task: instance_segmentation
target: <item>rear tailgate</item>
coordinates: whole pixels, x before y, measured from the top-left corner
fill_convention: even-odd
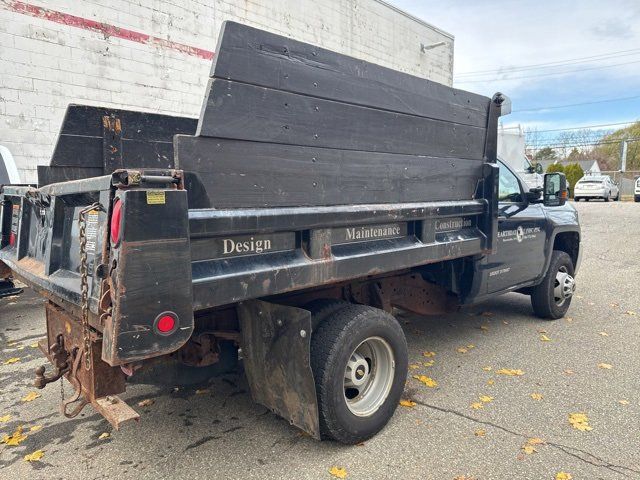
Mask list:
[[[5,186],[0,195],[2,206],[2,242],[0,246],[0,260],[10,267],[18,277],[77,318],[81,315],[80,235],[79,220],[80,212],[95,204],[96,208],[87,212],[85,222],[90,322],[92,328],[104,333],[102,358],[112,366],[168,353],[177,349],[188,339],[193,329],[191,272],[186,194],[180,182],[181,175],[174,171],[118,171],[113,175],[48,185],[40,188]],[[118,233],[115,239],[109,228],[113,205],[118,202],[122,205]],[[157,329],[158,320],[168,315],[175,319],[175,329],[168,334]]]

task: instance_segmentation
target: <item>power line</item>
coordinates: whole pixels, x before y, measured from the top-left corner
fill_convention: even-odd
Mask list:
[[[570,104],[550,106],[512,110],[512,113],[541,111],[546,110],[567,108],[579,106],[613,102],[629,100],[632,100],[640,98],[640,94],[635,96],[615,98],[611,99],[607,99],[595,101],[585,102]]]
[[[457,76],[464,76],[488,73],[499,73],[532,69],[557,66],[562,66],[566,64],[571,64],[580,63],[591,60],[596,60],[609,57],[632,55],[640,52],[640,48],[620,51],[612,52],[590,56],[543,63],[508,67],[500,67],[497,69],[482,70],[463,72],[457,73]]]
[[[564,148],[571,148],[578,147],[593,146],[613,144],[619,144],[624,141],[631,142],[636,142],[640,141],[640,138],[627,138],[629,139],[610,140],[588,143],[571,143],[563,144],[561,143],[555,144],[531,146],[527,147],[528,149],[533,150],[539,150],[543,148],[549,148],[553,149]]]
[[[525,75],[516,77],[498,78],[478,80],[465,80],[453,82],[459,84],[484,83],[497,81],[514,80],[531,78],[546,77],[551,76],[564,75],[572,73],[583,72],[587,70],[597,70],[622,66],[626,66],[631,64],[640,63],[640,60],[636,61],[601,66],[587,67],[579,69],[559,72]]]
[[[639,122],[637,120],[633,120],[631,121],[614,123],[606,124],[592,125],[576,127],[562,128],[557,129],[535,130],[528,130],[532,133],[543,133],[550,132],[565,131],[587,129],[605,127],[611,126],[628,125]],[[509,129],[518,128],[520,127],[507,127],[503,129]]]

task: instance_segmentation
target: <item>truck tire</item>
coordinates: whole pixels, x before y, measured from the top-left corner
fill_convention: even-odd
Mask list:
[[[314,332],[317,327],[325,318],[343,308],[351,305],[353,305],[346,301],[338,299],[316,299],[307,304],[304,308],[312,313],[312,327]]]
[[[569,308],[574,290],[575,290],[574,267],[572,259],[565,251],[553,250],[550,264],[546,274],[542,282],[533,288],[531,296],[531,301],[534,312],[538,317],[549,320],[555,320],[563,317]]]
[[[328,316],[319,324],[311,339],[311,365],[315,380],[319,412],[321,437],[328,439],[333,439],[346,444],[356,444],[372,437],[382,429],[393,415],[403,392],[408,366],[408,354],[405,336],[400,325],[393,316],[379,309],[362,305],[349,305]]]

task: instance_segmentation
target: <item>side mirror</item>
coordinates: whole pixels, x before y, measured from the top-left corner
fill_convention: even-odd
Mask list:
[[[558,172],[548,173],[544,175],[543,200],[544,205],[552,207],[555,206],[561,206],[565,204],[568,196],[566,176],[562,173]]]
[[[538,174],[543,174],[543,168],[541,164],[537,163],[535,166],[535,172]]]

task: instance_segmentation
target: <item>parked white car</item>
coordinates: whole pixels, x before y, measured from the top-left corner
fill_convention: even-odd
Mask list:
[[[634,188],[634,201],[636,202],[640,202],[640,177],[638,177],[637,179],[636,177]]]
[[[618,185],[612,181],[610,177],[605,175],[601,176],[591,175],[593,176],[583,176],[576,184],[574,190],[574,197],[575,201],[579,201],[581,199],[588,201],[591,199],[602,199],[607,202],[612,199],[616,202],[620,197],[620,193]]]
[[[13,157],[8,149],[0,144],[0,185],[5,184],[20,184],[20,179],[17,168],[14,161]]]

